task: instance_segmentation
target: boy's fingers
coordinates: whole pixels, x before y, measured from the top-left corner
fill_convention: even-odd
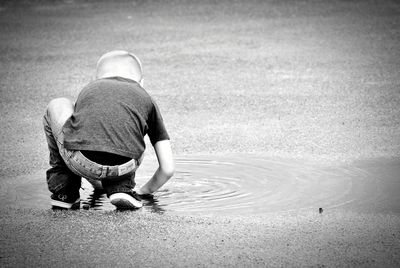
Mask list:
[[[141,199],[148,200],[154,200],[154,195],[152,194],[138,194]]]

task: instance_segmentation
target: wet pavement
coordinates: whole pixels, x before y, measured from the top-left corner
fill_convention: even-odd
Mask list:
[[[274,212],[308,210],[323,211],[338,208],[362,212],[387,212],[400,213],[400,161],[395,160],[379,159],[327,166],[292,160],[264,158],[259,156],[214,156],[201,156],[180,157],[176,159],[176,172],[173,178],[151,199],[143,200],[144,206],[141,211],[161,213],[198,214],[234,214],[260,214]],[[17,177],[13,184],[9,186],[7,191],[2,194],[1,199],[6,206],[46,209],[50,208],[49,201],[49,195],[44,177],[45,171],[41,170],[32,174]],[[110,204],[105,194],[100,191],[96,191],[87,181],[83,180],[81,192],[81,207],[97,210],[115,210],[114,206]],[[138,185],[144,184],[151,176],[156,167],[154,163],[146,163],[136,178]]]

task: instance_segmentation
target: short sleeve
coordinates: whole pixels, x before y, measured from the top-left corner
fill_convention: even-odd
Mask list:
[[[165,126],[161,113],[156,103],[153,100],[153,107],[150,113],[147,124],[148,125],[148,129],[147,133],[153,146],[159,141],[165,140],[169,140],[170,138],[166,129]]]

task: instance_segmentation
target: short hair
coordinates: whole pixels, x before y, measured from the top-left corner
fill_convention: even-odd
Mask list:
[[[132,53],[122,50],[114,50],[106,53],[101,56],[97,62],[96,68],[98,76],[100,74],[99,73],[108,71],[110,70],[106,70],[105,66],[111,65],[115,65],[121,62],[121,58],[124,59],[128,56],[132,59],[133,59],[135,63],[138,66],[131,66],[133,67],[132,72],[132,74],[139,75],[139,81],[142,79],[143,75],[143,71],[142,64],[140,60],[137,56]],[[118,70],[118,67],[114,69]],[[118,66],[113,66],[116,67]]]

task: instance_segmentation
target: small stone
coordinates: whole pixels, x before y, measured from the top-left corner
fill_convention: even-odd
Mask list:
[[[319,213],[321,214],[323,212],[323,208],[319,208]]]

